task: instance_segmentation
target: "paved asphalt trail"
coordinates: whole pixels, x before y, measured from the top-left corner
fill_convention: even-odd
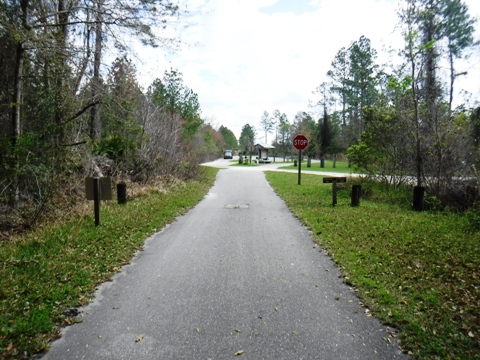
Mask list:
[[[219,172],[215,185],[200,204],[148,240],[143,251],[111,281],[99,287],[95,301],[81,310],[81,323],[66,328],[62,337],[54,343],[44,359],[292,359],[406,359],[399,349],[385,340],[389,335],[389,329],[373,317],[368,317],[351,290],[343,283],[333,262],[313,243],[308,230],[293,217],[282,200],[278,198],[266,180],[263,171],[232,168]]]

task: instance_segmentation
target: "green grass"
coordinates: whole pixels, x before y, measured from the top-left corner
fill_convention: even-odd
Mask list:
[[[130,262],[136,251],[140,249],[148,236],[161,229],[179,215],[185,212],[201,200],[213,184],[217,169],[206,168],[202,180],[188,182],[170,189],[166,194],[155,190],[148,196],[141,196],[121,206],[112,201],[101,205],[101,223],[99,227],[94,226],[93,216],[78,217],[61,225],[54,225],[36,231],[21,239],[0,244],[0,358],[24,358],[24,352],[30,356],[46,349],[49,341],[58,336],[58,327],[76,321],[66,313],[67,309],[80,306],[89,302],[99,284],[108,280],[126,264]]]
[[[480,333],[480,233],[471,230],[480,217],[474,212],[463,215],[445,212],[419,213],[411,211],[411,191],[383,191],[378,184],[363,183],[363,197],[359,208],[349,206],[352,181],[338,185],[338,205],[332,208],[331,184],[322,184],[320,176],[303,174],[301,186],[297,185],[297,174],[267,171],[267,178],[295,215],[311,228],[316,239],[337,263],[347,282],[356,288],[358,294],[377,317],[400,330],[403,347],[420,359],[480,359],[479,337]],[[66,223],[40,229],[17,241],[5,242],[0,245],[0,358],[24,358],[25,352],[30,356],[46,349],[48,342],[58,336],[59,326],[75,321],[65,310],[89,303],[98,284],[108,280],[141,248],[146,238],[200,201],[211,186],[218,170],[207,168],[203,181],[191,181],[165,193],[156,192],[133,200],[122,206],[112,202],[102,204],[101,225],[95,228],[92,216],[77,217]]]
[[[307,162],[304,160],[301,167],[302,171],[308,171],[329,172],[349,174],[354,172],[353,168],[348,168],[348,163],[339,161],[336,162],[336,166],[337,167],[333,168],[333,161],[325,161],[324,168],[321,168],[319,162],[312,162],[311,167],[307,167]],[[298,170],[298,167],[291,165],[283,166],[278,169],[294,170]]]
[[[301,186],[297,185],[296,173],[266,172],[267,178],[277,193],[286,201],[292,212],[311,229],[315,238],[328,252],[342,271],[346,282],[355,287],[358,295],[377,317],[400,330],[402,345],[418,359],[480,359],[480,232],[471,232],[469,216],[445,212],[432,213],[428,212],[419,213],[411,210],[411,191],[382,191],[379,186],[366,183],[362,185],[364,194],[359,207],[350,207],[350,194],[352,181],[338,185],[338,205],[332,208],[331,184],[322,184],[320,176],[304,174]]]
[[[237,161],[239,160],[234,160],[230,162],[233,163],[229,166],[238,166],[242,167],[247,166],[260,166],[252,161],[252,163],[248,163],[250,162],[243,160],[245,161],[241,164]]]

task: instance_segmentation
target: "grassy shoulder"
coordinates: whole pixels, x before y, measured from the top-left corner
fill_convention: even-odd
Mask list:
[[[354,172],[352,168],[349,168],[347,162],[337,161],[334,169],[332,161],[325,161],[323,169],[320,166],[320,162],[316,161],[311,163],[311,167],[307,167],[307,162],[305,159],[302,163],[302,171],[328,172],[331,173],[349,174]],[[293,165],[292,163],[288,163],[289,165],[279,167],[279,169],[290,170],[298,170],[298,167]]]
[[[322,184],[320,176],[305,174],[299,187],[295,173],[266,172],[267,178],[279,196],[284,199],[293,213],[311,229],[315,238],[329,253],[341,269],[347,283],[354,286],[359,296],[377,317],[400,330],[403,346],[420,359],[454,358],[459,359],[480,358],[479,336],[480,330],[480,233],[469,231],[468,216],[446,212],[434,213],[418,213],[410,210],[411,193],[396,191],[384,192],[372,185],[362,184],[365,194],[359,207],[350,207],[350,197],[352,181],[338,185],[338,206],[332,207],[332,184]]]
[[[121,206],[113,202],[101,203],[101,223],[99,227],[94,226],[92,202],[92,216],[79,216],[60,225],[56,224],[36,231],[24,237],[0,244],[0,358],[24,358],[26,354],[31,355],[45,350],[49,341],[58,336],[59,326],[69,324],[75,321],[68,309],[87,304],[94,294],[95,289],[99,284],[108,280],[126,264],[130,262],[136,251],[140,250],[146,238],[198,203],[205,195],[213,184],[218,169],[205,168],[201,180],[175,184],[161,191],[154,191],[149,195],[141,196]]]
[[[243,162],[241,165],[238,161],[234,160],[232,160],[230,166],[248,167],[255,167],[259,166],[259,165],[253,162],[251,163],[247,162]]]

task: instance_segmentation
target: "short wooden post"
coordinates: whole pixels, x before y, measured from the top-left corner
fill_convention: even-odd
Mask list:
[[[333,195],[332,193],[333,200],[333,204],[331,205],[335,206],[337,203],[337,182],[335,181],[333,181],[332,185],[332,189]]]
[[[94,204],[94,206],[95,226],[98,226],[100,223],[100,202],[99,183],[99,179],[94,177],[93,182]]]
[[[127,191],[126,184],[124,183],[120,183],[118,184],[117,185],[117,200],[118,204],[126,204],[127,202]]]
[[[351,202],[351,206],[359,206],[360,204],[361,189],[361,185],[353,185],[352,188]]]
[[[413,209],[417,211],[423,211],[424,209],[424,196],[425,188],[420,186],[415,186],[414,188],[413,205]]]

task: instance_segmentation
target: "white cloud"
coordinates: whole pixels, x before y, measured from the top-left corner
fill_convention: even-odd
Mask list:
[[[311,93],[322,82],[327,80],[326,73],[334,56],[341,47],[346,47],[364,35],[372,41],[372,45],[379,53],[379,62],[385,61],[387,57],[380,52],[383,46],[388,44],[397,49],[402,45],[401,36],[393,31],[397,21],[397,1],[389,0],[241,0],[185,0],[194,15],[191,20],[193,24],[182,33],[183,40],[188,44],[199,43],[193,47],[185,47],[175,56],[166,56],[159,50],[142,50],[142,58],[146,64],[138,67],[141,77],[147,82],[163,75],[163,71],[171,67],[179,69],[183,73],[185,84],[198,93],[203,115],[216,118],[217,123],[229,128],[239,137],[242,126],[248,123],[257,127],[263,111],[271,112],[276,109],[286,113],[291,122],[298,111],[309,111],[308,102],[316,97]],[[480,1],[468,0],[472,14],[480,14]],[[301,2],[302,13],[289,12],[284,4],[291,4],[292,9]],[[479,86],[478,74],[467,79]],[[283,11],[275,13],[271,10],[281,6]]]

